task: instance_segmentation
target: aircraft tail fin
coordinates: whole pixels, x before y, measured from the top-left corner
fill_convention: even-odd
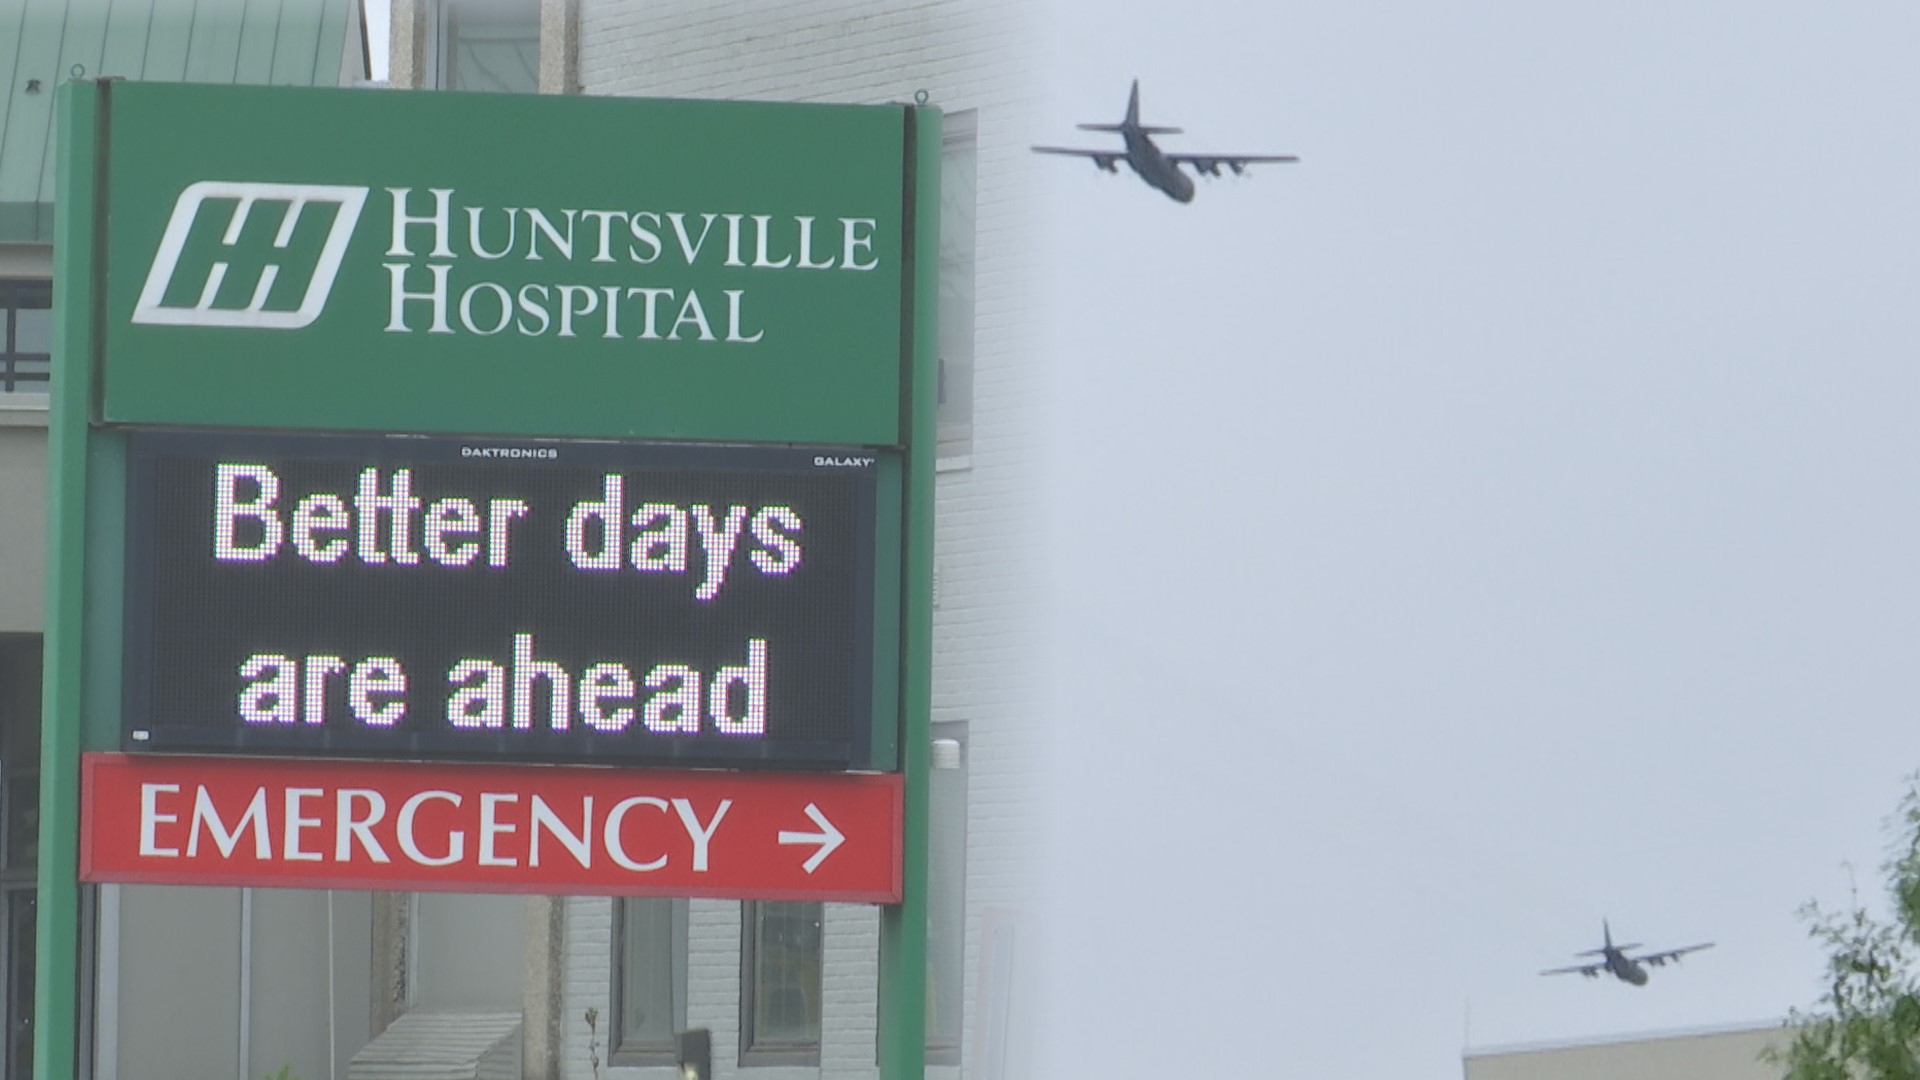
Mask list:
[[[1604,945],[1602,949],[1587,950],[1574,954],[1578,956],[1602,956],[1614,948],[1611,938],[1610,929],[1607,921],[1603,919],[1603,937]]]
[[[1177,127],[1141,125],[1139,121],[1140,112],[1139,101],[1139,83],[1137,79],[1132,84],[1125,120],[1118,124],[1079,124],[1077,129],[1090,131],[1122,133],[1131,130],[1151,135],[1160,134],[1181,134],[1184,130]]]
[[[1146,134],[1183,134],[1182,128],[1175,127],[1142,125],[1140,122],[1139,93],[1139,83],[1137,79],[1133,81],[1125,124],[1126,126]]]

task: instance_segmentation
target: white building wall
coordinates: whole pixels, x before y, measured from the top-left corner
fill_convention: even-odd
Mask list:
[[[1784,1067],[1763,1060],[1762,1053],[1769,1049],[1784,1051],[1791,1042],[1791,1031],[1778,1022],[1745,1027],[1626,1036],[1577,1043],[1473,1049],[1463,1055],[1465,1080],[1611,1080],[1630,1077],[1634,1080],[1776,1080],[1784,1074]]]
[[[929,1078],[1001,1076],[975,1064],[983,1010],[1013,1008],[999,978],[981,986],[982,924],[1024,917],[1039,765],[1028,664],[1034,652],[1024,604],[1034,593],[1019,541],[1037,527],[1028,488],[1032,404],[1038,387],[1025,328],[1027,122],[1029,7],[1013,0],[804,0],[581,0],[579,81],[586,94],[864,103],[911,102],[921,92],[946,113],[974,111],[977,156],[974,409],[971,453],[942,463],[937,492],[934,720],[967,722],[968,799],[963,1067],[929,1067]],[[875,1076],[879,917],[871,905],[828,905],[825,924],[823,1038],[820,1067],[738,1067],[741,926],[738,904],[695,900],[690,919],[688,1025],[711,1028],[716,1077],[762,1080],[865,1080]],[[567,1077],[592,1079],[585,1011],[609,1017],[612,902],[586,899],[569,905],[564,1043]],[[665,1080],[671,1069],[609,1069],[603,1018],[599,1050],[603,1080]]]

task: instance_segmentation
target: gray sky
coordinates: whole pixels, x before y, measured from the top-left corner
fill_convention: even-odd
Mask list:
[[[1775,2],[1120,4],[1054,0],[1041,140],[1103,146],[1073,123],[1116,121],[1137,75],[1147,122],[1185,126],[1166,147],[1301,154],[1305,162],[1208,184],[1189,207],[1077,160],[1039,161],[1054,475],[1056,838],[1048,887],[1057,945],[1048,1075],[1457,1078],[1461,1047],[1772,1020],[1817,998],[1821,959],[1794,910],[1807,899],[1845,903],[1848,860],[1878,905],[1885,819],[1920,760],[1920,483],[1920,64],[1920,9],[1910,4]],[[1652,947],[1719,942],[1643,987],[1534,974],[1598,943],[1601,921]]]
[[[368,40],[371,79],[384,80],[388,76],[391,10],[390,3],[385,0],[362,0]]]
[[[1038,160],[1050,407],[1056,762],[1048,881],[1056,973],[1046,1011],[1052,1076],[1458,1077],[1461,1046],[1765,1021],[1816,999],[1821,958],[1794,912],[1808,898],[1845,903],[1848,860],[1877,907],[1885,818],[1920,759],[1920,427],[1920,65],[1920,10],[1909,4],[1400,2],[1119,4],[1052,0],[1048,83],[1033,136],[1059,145],[1105,145],[1073,123],[1116,121],[1138,76],[1148,122],[1185,126],[1171,148],[1299,153],[1306,161],[1206,184],[1189,207],[1079,161]],[[1601,918],[1650,947],[1719,942],[1643,987],[1534,974],[1598,943]]]

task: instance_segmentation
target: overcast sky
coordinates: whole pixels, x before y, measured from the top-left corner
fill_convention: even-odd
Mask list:
[[[1140,77],[1146,121],[1185,126],[1165,147],[1300,154],[1305,162],[1206,184],[1190,206],[1076,160],[1040,164],[1058,519],[1051,568],[1060,590],[1053,902],[1060,963],[1051,999],[1053,1076],[1459,1077],[1461,1047],[1764,1021],[1815,1003],[1822,960],[1794,911],[1806,899],[1846,902],[1849,860],[1877,904],[1887,816],[1920,759],[1920,424],[1920,9],[1909,3],[1661,2],[1056,3],[1038,135],[1058,145],[1104,145],[1073,123],[1119,120],[1130,79]],[[1535,974],[1599,943],[1602,920],[1649,947],[1719,943],[1643,987]]]
[[[1148,122],[1185,126],[1167,148],[1301,154],[1305,162],[1205,184],[1190,206],[1076,160],[1039,161],[1052,473],[1056,760],[1048,896],[1055,919],[1045,1076],[1459,1077],[1461,1047],[1772,1021],[1817,998],[1821,959],[1794,910],[1807,899],[1846,903],[1849,863],[1878,908],[1885,819],[1920,755],[1920,63],[1920,8],[1904,3],[1662,2],[1053,3],[1036,136],[1057,144],[1105,145],[1073,123],[1117,121],[1137,76]],[[1652,948],[1718,942],[1644,987],[1535,974],[1597,944],[1602,921]]]

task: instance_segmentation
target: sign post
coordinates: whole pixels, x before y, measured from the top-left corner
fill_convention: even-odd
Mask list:
[[[908,268],[909,309],[917,314],[906,329],[902,351],[913,357],[913,384],[922,389],[909,398],[903,589],[901,768],[905,778],[903,901],[882,910],[879,1049],[882,1077],[919,1079],[925,1075],[926,1007],[932,688],[932,635],[937,397],[924,389],[936,385],[938,370],[937,324],[931,314],[938,309],[938,249],[941,118],[937,110],[917,110],[907,154],[916,179],[908,188],[919,192],[911,218],[918,256]]]
[[[384,93],[95,82],[63,86],[50,574],[42,792],[36,1075],[72,1076],[77,1058],[80,882],[828,900],[883,903],[882,1076],[923,1074],[939,117],[929,108]]]
[[[35,1080],[78,1075],[80,894],[78,874],[79,762],[84,739],[79,718],[101,704],[86,667],[89,565],[110,565],[114,555],[110,539],[90,531],[90,409],[95,390],[103,268],[98,257],[105,185],[98,165],[101,97],[96,83],[73,83],[62,86],[57,106],[62,136],[57,143],[58,197],[55,222],[56,312],[49,410],[49,531],[37,883],[33,1055]]]

